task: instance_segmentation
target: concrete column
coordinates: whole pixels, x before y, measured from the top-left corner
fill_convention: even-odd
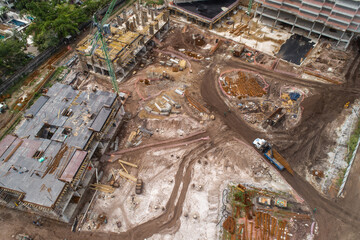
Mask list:
[[[120,18],[120,17],[115,18],[117,19],[117,23],[119,26],[123,23],[121,19]]]
[[[315,24],[315,22],[313,22],[313,24],[309,32],[308,36],[309,38],[311,34]]]
[[[163,21],[167,21],[168,17],[167,13],[168,14],[167,10],[165,13],[164,11],[163,17]]]
[[[135,29],[137,25],[136,24],[136,17],[133,17],[133,23]]]
[[[138,13],[135,13],[135,17],[137,25],[139,25],[140,22],[139,19]]]
[[[341,36],[336,45],[337,46],[338,46],[342,39],[346,31],[343,31],[342,35]]]
[[[127,18],[126,13],[126,11],[124,9],[123,14],[123,18],[125,22],[126,20],[126,16]]]
[[[128,32],[130,29],[129,22],[127,21],[125,21],[126,29]]]
[[[261,21],[264,9],[264,5],[263,7],[260,15],[260,21]]]
[[[154,34],[154,28],[152,24],[150,24],[149,27],[149,32],[150,36],[153,36]]]
[[[151,13],[151,10],[149,6],[147,6],[147,12],[150,16]]]
[[[143,14],[144,20],[146,24],[148,21],[148,17],[146,11],[144,11]]]
[[[158,31],[159,29],[159,22],[157,21],[155,21],[155,30]]]
[[[153,22],[154,20],[154,12],[155,11],[151,10],[151,18]]]
[[[141,14],[141,22],[142,26],[145,26],[145,20],[143,12]]]
[[[297,21],[297,15],[296,17],[290,32],[292,33]]]
[[[321,38],[322,34],[325,29],[326,26],[324,24],[321,32],[318,38],[318,40]]]
[[[88,68],[86,63],[86,59],[83,55],[79,54],[78,53],[79,57],[80,63],[83,70],[84,71],[88,71]]]
[[[277,16],[275,21],[274,26],[275,27],[277,23],[280,12],[280,10],[278,10]]]
[[[352,32],[351,36],[345,47],[345,51],[347,49],[354,35],[354,32]]]
[[[254,13],[254,18],[256,18],[258,8],[258,4],[256,7],[256,9]]]

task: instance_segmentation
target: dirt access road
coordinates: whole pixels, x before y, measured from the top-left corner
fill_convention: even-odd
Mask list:
[[[304,101],[303,105],[305,109],[302,120],[299,126],[288,132],[280,130],[271,135],[279,136],[282,142],[291,142],[286,146],[281,148],[281,153],[285,155],[289,161],[291,165],[295,165],[302,164],[302,159],[307,158],[312,158],[321,152],[322,148],[327,142],[323,137],[324,126],[332,121],[341,111],[345,101],[352,101],[359,96],[360,91],[354,88],[360,79],[351,79],[346,86],[338,85],[338,86],[320,83],[312,82],[309,85],[316,90],[317,94]],[[312,208],[318,208],[315,217],[319,224],[319,231],[318,239],[355,239],[360,237],[360,230],[358,227],[360,223],[360,218],[357,213],[360,209],[360,205],[356,201],[345,205],[341,205],[334,201],[329,200],[320,195],[303,177],[296,174],[293,176],[286,172],[281,172],[283,176],[289,183]],[[217,112],[219,117],[228,125],[233,132],[238,134],[242,139],[250,144],[257,137],[265,137],[263,133],[258,132],[251,128],[238,116],[234,113],[228,114],[224,117],[223,112],[228,109],[218,88],[217,79],[213,79],[213,76],[217,76],[214,65],[208,69],[213,69],[208,72],[202,83],[201,90],[201,95],[212,111]],[[237,61],[231,61],[224,64],[231,68],[242,68],[251,70],[255,70],[261,74],[269,76],[269,71],[260,67]],[[272,72],[271,77],[277,80],[306,86],[307,84],[299,79],[292,79],[287,75]],[[351,71],[351,76],[356,77],[355,70],[357,63]],[[215,60],[212,62],[217,62],[220,60]]]

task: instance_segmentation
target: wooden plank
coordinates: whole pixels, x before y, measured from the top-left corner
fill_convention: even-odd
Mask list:
[[[120,170],[119,173],[120,175],[124,177],[129,179],[130,180],[136,182],[137,180],[138,179],[133,176],[127,173]]]
[[[138,168],[138,166],[134,164],[124,161],[119,159],[120,160],[118,160],[121,165],[121,163],[132,167]]]
[[[21,140],[20,138],[18,143],[6,158],[4,158],[3,162],[7,162],[17,150],[22,144],[23,142],[22,138]]]
[[[127,174],[128,172],[124,165],[120,162],[119,162],[121,166],[125,171]]]

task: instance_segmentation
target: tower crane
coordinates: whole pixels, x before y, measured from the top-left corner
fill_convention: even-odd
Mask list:
[[[96,25],[97,30],[94,35],[92,39],[90,44],[91,48],[89,52],[86,56],[92,56],[98,46],[98,43],[100,43],[101,47],[109,73],[113,87],[114,91],[118,94],[119,94],[118,84],[117,83],[113,65],[109,57],[108,48],[106,42],[106,34],[104,30],[104,25],[108,19],[111,14],[113,10],[117,0],[112,0],[105,15],[101,21],[100,23],[97,19],[96,14],[94,14],[93,19],[93,23],[95,27]]]

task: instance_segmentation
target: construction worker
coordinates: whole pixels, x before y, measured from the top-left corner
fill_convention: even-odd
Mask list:
[[[316,213],[317,208],[314,208],[313,213]]]

